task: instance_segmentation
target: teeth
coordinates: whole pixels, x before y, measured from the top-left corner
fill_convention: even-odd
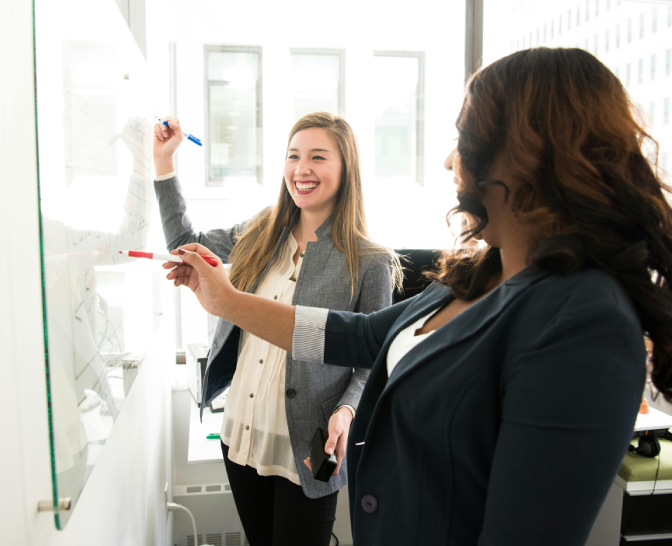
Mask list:
[[[312,183],[310,184],[302,184],[298,182],[296,182],[297,188],[303,191],[305,191],[317,187],[317,184]]]

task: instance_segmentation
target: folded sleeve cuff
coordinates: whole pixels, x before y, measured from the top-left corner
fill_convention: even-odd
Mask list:
[[[177,175],[176,171],[172,171],[172,172],[165,174],[157,176],[155,180],[158,181],[163,181],[177,176]]]
[[[325,339],[325,331],[329,310],[327,309],[299,306],[297,305],[295,309],[295,325],[293,333],[292,348],[292,356],[294,360],[317,363],[323,363],[324,359]]]

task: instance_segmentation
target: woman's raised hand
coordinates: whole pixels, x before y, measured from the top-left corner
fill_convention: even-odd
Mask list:
[[[180,265],[173,262],[167,262],[162,265],[166,269],[171,269],[166,278],[174,281],[175,286],[186,285],[193,291],[203,308],[210,314],[221,317],[229,299],[236,291],[229,281],[221,260],[205,247],[199,244],[193,243],[182,246],[171,253],[178,255],[186,262]],[[214,267],[206,262],[199,256],[215,256],[218,265]]]
[[[158,172],[160,168],[161,164],[168,162],[172,165],[172,159],[175,152],[183,140],[183,136],[179,122],[176,118],[166,117],[165,119],[171,128],[167,127],[162,123],[156,123],[154,127],[153,155],[157,170],[157,174],[168,174]]]

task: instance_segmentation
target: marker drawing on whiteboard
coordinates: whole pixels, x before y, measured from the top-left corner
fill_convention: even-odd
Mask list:
[[[183,130],[182,129],[182,133],[184,137],[191,141],[200,146],[202,146],[202,144],[201,140],[192,135],[187,133]],[[170,129],[170,126],[167,121],[161,118],[159,118],[159,122],[161,123]]]
[[[148,252],[132,251],[119,251],[120,254],[130,257],[143,258],[158,260],[166,262],[167,261],[177,263],[185,263],[183,259],[178,256],[166,254],[161,254]],[[215,257],[211,256],[201,256],[202,259],[215,268],[218,264],[218,263]]]

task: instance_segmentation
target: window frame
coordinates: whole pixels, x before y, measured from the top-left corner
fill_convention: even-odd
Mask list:
[[[210,116],[211,109],[210,98],[210,87],[214,82],[209,81],[208,68],[209,54],[214,52],[237,53],[256,53],[258,57],[258,77],[256,87],[256,100],[257,118],[256,123],[257,133],[257,151],[258,163],[256,167],[256,180],[259,185],[263,186],[263,137],[262,133],[263,125],[263,55],[262,46],[242,45],[204,44],[204,106],[205,118],[204,127],[206,148],[205,153],[205,187],[225,187],[227,177],[213,177],[211,169]],[[220,83],[214,85],[224,86]]]

